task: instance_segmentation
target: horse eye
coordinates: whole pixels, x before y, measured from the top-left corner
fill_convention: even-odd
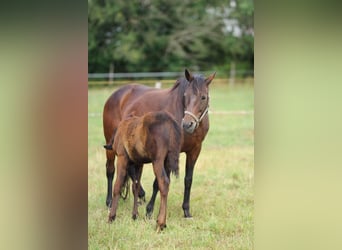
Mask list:
[[[202,95],[201,100],[205,100],[206,98],[207,97],[203,96]]]

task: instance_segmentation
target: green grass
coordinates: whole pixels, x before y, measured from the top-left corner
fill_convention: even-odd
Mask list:
[[[168,200],[167,228],[159,234],[155,232],[156,220],[159,209],[159,194],[157,197],[152,220],[145,219],[145,204],[139,207],[139,217],[135,222],[131,218],[133,204],[132,195],[125,201],[120,200],[117,212],[117,219],[111,224],[107,224],[108,210],[105,206],[106,187],[105,166],[105,153],[102,147],[104,141],[102,127],[102,109],[105,101],[113,91],[112,87],[101,89],[89,89],[88,95],[89,99],[88,154],[88,245],[89,249],[253,249],[253,217],[254,203],[253,196],[254,174],[254,118],[253,113],[241,115],[232,113],[224,114],[210,114],[210,128],[195,168],[191,193],[190,206],[193,219],[184,219],[182,210],[184,167],[185,155],[181,153],[180,162],[180,178],[172,177]],[[254,99],[253,86],[248,84],[231,86],[219,84],[213,83],[210,87],[210,111],[254,111]],[[152,184],[154,177],[151,164],[147,164],[144,168],[142,183],[149,199],[152,192]]]

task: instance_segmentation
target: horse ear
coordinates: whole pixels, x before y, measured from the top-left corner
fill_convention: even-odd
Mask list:
[[[189,69],[185,69],[185,75],[186,79],[190,82],[193,80],[193,76],[191,72],[189,71],[187,70]]]
[[[206,84],[209,85],[214,78],[216,74],[216,72],[214,72],[214,73],[207,77],[206,80]]]

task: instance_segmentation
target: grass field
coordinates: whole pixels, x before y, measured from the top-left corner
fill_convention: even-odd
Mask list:
[[[126,201],[120,200],[117,212],[117,219],[111,224],[107,224],[108,210],[105,205],[106,189],[105,164],[105,152],[102,146],[104,142],[102,127],[102,109],[105,101],[113,91],[114,88],[89,89],[88,96],[88,212],[88,249],[253,249],[253,236],[254,224],[253,220],[254,202],[253,196],[254,174],[254,94],[253,85],[247,84],[230,87],[226,84],[216,83],[215,79],[210,88],[210,130],[203,144],[202,151],[195,167],[190,200],[190,207],[193,219],[183,219],[182,203],[184,186],[183,182],[185,165],[185,155],[181,153],[180,162],[180,175],[178,179],[172,176],[168,200],[167,228],[158,235],[155,230],[156,220],[159,209],[159,194],[157,197],[153,216],[151,220],[145,219],[145,204],[139,207],[139,217],[135,222],[131,218],[133,203],[132,194]],[[152,192],[152,185],[154,178],[150,163],[144,167],[142,182],[148,200]],[[245,115],[234,111],[248,111]]]

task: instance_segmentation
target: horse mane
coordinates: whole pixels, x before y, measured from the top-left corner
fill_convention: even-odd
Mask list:
[[[177,79],[175,84],[174,85],[171,89],[170,92],[172,92],[176,90],[178,90],[180,95],[184,95],[186,89],[189,84],[189,82],[183,77],[178,79]],[[195,80],[191,81],[190,87],[191,85],[195,93],[201,86],[199,86],[205,83],[205,78],[203,75],[197,74],[195,74],[193,75],[194,79]],[[198,80],[201,79],[200,81]]]
[[[186,88],[188,85],[188,81],[184,78],[180,78],[178,79],[177,79],[175,84],[174,85],[170,90],[170,92],[172,92],[178,90],[178,92],[180,95],[184,95]]]

